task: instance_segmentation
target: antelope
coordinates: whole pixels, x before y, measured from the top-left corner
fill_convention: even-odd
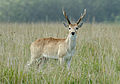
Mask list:
[[[75,53],[76,41],[77,32],[80,27],[82,27],[82,24],[84,23],[79,24],[86,14],[86,9],[84,9],[84,13],[82,14],[81,15],[77,22],[73,24],[71,24],[70,20],[69,20],[67,15],[66,14],[65,10],[63,10],[63,14],[65,17],[68,23],[69,24],[65,24],[64,22],[64,26],[68,28],[69,32],[67,38],[65,39],[55,38],[49,37],[51,38],[42,38],[37,40],[32,43],[30,47],[31,55],[31,59],[29,63],[27,65],[29,66],[34,62],[37,60],[43,61],[44,62],[46,58],[58,59],[60,61],[60,65],[61,64],[65,63],[63,62],[66,61],[68,70],[70,67],[71,62],[72,58],[72,57],[74,54]],[[41,64],[41,63],[42,62],[38,63]]]

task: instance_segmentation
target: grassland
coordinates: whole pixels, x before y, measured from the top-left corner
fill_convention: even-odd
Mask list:
[[[45,23],[27,24],[21,23],[23,24],[11,23],[1,23],[0,26],[0,84],[65,84],[115,84],[119,84],[120,82],[120,24],[94,24],[96,23],[90,24],[84,24],[83,26],[78,32],[77,40],[76,53],[73,57],[71,67],[72,68],[68,71],[66,67],[61,67],[57,61],[53,60],[48,61],[43,69],[37,70],[33,68],[30,68],[26,73],[24,67],[26,64],[30,59],[30,49],[29,49],[31,42],[32,42],[38,38],[49,37],[54,37],[65,38],[67,35],[67,29],[64,28],[63,24],[59,23]]]

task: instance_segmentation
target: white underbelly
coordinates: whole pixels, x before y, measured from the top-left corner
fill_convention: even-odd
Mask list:
[[[58,56],[54,56],[45,54],[43,54],[43,58],[44,57],[52,59],[58,59],[59,57]]]
[[[48,54],[44,53],[43,56],[44,57],[52,59],[59,59],[59,55],[57,54],[55,54],[51,55],[53,54]],[[66,52],[68,53],[64,55],[63,58],[65,59],[69,59],[73,56],[71,55],[74,55],[74,51],[69,52],[71,53]]]

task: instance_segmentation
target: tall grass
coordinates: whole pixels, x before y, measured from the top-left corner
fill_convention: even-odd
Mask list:
[[[40,84],[44,83],[55,84],[64,84],[62,83],[69,84],[78,84],[76,83],[85,84],[119,84],[120,82],[120,24],[94,24],[96,23],[90,24],[84,24],[82,28],[80,30],[79,28],[77,39],[76,54],[74,55],[72,60],[71,69],[68,71],[66,67],[61,67],[57,61],[53,60],[48,61],[43,69],[37,70],[33,68],[31,68],[26,73],[24,67],[26,64],[30,59],[30,49],[29,49],[31,42],[32,42],[39,38],[48,37],[54,37],[65,38],[67,35],[67,31],[61,23],[45,23],[27,24],[21,23],[23,24],[11,23],[1,23],[0,26],[0,84]]]

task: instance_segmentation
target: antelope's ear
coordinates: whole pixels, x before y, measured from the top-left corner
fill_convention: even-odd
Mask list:
[[[83,23],[80,23],[80,25],[78,25],[78,28],[82,27]]]
[[[70,26],[65,23],[63,23],[65,27],[69,27]]]

